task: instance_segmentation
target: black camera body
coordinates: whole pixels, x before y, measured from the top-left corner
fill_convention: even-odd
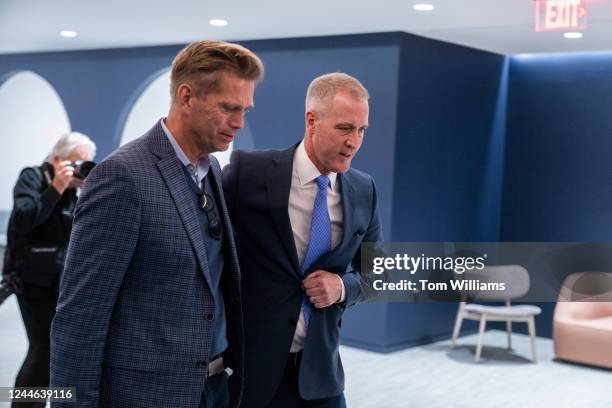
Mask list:
[[[69,164],[74,168],[73,176],[80,179],[84,180],[88,176],[91,171],[96,165],[96,163],[92,161],[84,161],[80,160],[78,161],[74,161]]]

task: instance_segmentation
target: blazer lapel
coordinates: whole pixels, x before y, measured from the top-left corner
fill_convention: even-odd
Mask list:
[[[210,170],[213,175],[215,185],[213,187],[215,191],[217,201],[220,205],[219,213],[223,220],[224,236],[230,252],[229,256],[225,259],[230,259],[232,264],[232,273],[234,273],[236,278],[240,278],[238,273],[239,267],[237,257],[232,225],[227,209],[222,189],[221,168],[216,158],[212,155],[210,155],[211,165]]]
[[[339,244],[336,249],[340,248],[341,246],[349,241],[354,230],[353,225],[353,215],[355,207],[354,204],[355,198],[355,194],[353,186],[350,180],[349,172],[343,174],[339,174],[342,201],[343,215],[343,227],[342,240]]]
[[[197,216],[196,209],[193,204],[193,193],[186,181],[184,172],[181,163],[178,159],[159,122],[153,129],[154,135],[152,147],[152,151],[160,160],[156,163],[159,170],[173,199],[198,261],[209,287],[212,287],[210,273],[203,239],[200,225]]]
[[[288,203],[291,185],[292,176],[293,158],[295,151],[295,145],[293,148],[283,151],[281,156],[272,160],[272,164],[268,167],[267,178],[267,187],[269,206],[274,223],[283,245],[288,255],[297,277],[301,279],[300,270],[294,238],[288,211]]]

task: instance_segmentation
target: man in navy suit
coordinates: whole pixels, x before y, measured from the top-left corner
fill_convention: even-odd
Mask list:
[[[306,128],[304,140],[287,150],[275,151],[234,152],[230,164],[224,169],[223,182],[228,208],[234,224],[243,282],[246,344],[244,407],[298,408],[303,407],[344,407],[344,375],[339,353],[339,329],[344,309],[363,299],[360,271],[360,246],[362,242],[380,242],[381,230],[375,187],[372,177],[350,167],[351,161],[361,146],[368,123],[368,92],[357,79],[343,73],[332,73],[317,78],[310,84],[306,99]]]
[[[172,103],[168,114],[143,136],[117,150],[95,168],[88,178],[76,209],[73,231],[60,287],[60,297],[52,329],[51,384],[56,387],[76,387],[77,407],[225,407],[229,405],[226,365],[233,370],[233,406],[238,406],[241,396],[244,347],[239,268],[232,231],[222,191],[220,166],[211,153],[226,150],[244,123],[244,113],[253,106],[254,86],[263,76],[263,65],[256,55],[242,46],[218,41],[200,41],[188,45],[174,59],[171,75]]]

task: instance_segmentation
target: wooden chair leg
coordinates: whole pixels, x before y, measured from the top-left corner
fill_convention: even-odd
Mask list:
[[[512,323],[511,321],[507,321],[506,323],[507,333],[508,346],[508,350],[511,350],[512,348],[511,341],[512,327]]]
[[[463,318],[463,314],[461,310],[459,310],[457,314],[453,332],[452,339],[452,343],[451,347],[453,348],[456,347],[457,341],[460,331],[462,324]]]
[[[480,321],[479,330],[479,334],[477,344],[475,361],[478,363],[480,360],[482,349],[482,340],[483,342],[484,333],[486,325],[486,314],[482,314]]]
[[[528,329],[531,340],[532,349],[533,357],[533,363],[537,363],[536,339],[535,321],[533,316],[528,320],[527,325],[528,323]]]

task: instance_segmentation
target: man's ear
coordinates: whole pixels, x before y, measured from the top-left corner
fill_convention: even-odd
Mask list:
[[[176,99],[178,103],[181,108],[190,108],[192,99],[195,96],[191,87],[187,84],[183,83],[178,86],[176,93]]]
[[[315,128],[315,124],[317,119],[317,114],[313,111],[307,111],[306,114],[306,127],[308,130],[312,130]]]

